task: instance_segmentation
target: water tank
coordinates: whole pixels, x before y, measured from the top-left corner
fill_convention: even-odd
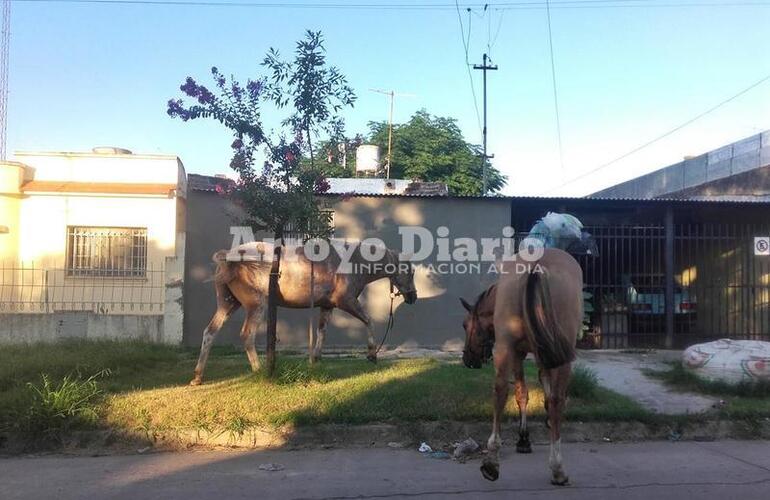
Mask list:
[[[379,168],[379,148],[375,145],[360,145],[356,151],[356,172],[372,173],[376,173]]]

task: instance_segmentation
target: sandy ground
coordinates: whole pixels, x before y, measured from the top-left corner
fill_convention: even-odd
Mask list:
[[[668,368],[666,362],[680,359],[681,351],[651,351],[647,353],[626,353],[618,351],[579,351],[579,363],[586,365],[595,371],[602,386],[635,399],[654,412],[665,414],[676,414],[697,413],[711,409],[718,399],[702,395],[674,390],[659,381],[644,374],[643,369],[664,370]]]

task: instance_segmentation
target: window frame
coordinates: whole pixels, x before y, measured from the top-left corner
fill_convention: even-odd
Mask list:
[[[147,227],[109,226],[81,225],[66,225],[66,236],[65,269],[67,278],[91,278],[146,279],[148,268],[148,250],[149,240]],[[103,260],[101,253],[104,246],[100,244],[102,238],[116,237],[125,238],[128,247],[118,247],[123,255],[117,258],[124,260],[123,266],[106,267],[84,266],[82,260]],[[83,238],[86,244],[81,250],[88,249],[88,254],[78,254],[78,249],[80,245],[75,238]],[[112,251],[112,245],[121,243],[108,242],[107,250]],[[109,235],[110,232],[118,233],[123,232],[124,234]],[[95,253],[94,248],[98,249]]]

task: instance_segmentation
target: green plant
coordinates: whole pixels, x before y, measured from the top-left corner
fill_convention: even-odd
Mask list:
[[[595,400],[597,397],[597,390],[599,386],[597,375],[595,371],[582,365],[577,365],[573,368],[567,392],[570,397],[578,398],[586,400]]]
[[[325,382],[328,378],[321,373],[320,370],[303,362],[288,361],[279,365],[278,371],[277,382],[282,385],[307,385],[314,381]]]
[[[41,374],[41,384],[27,383],[27,390],[29,398],[29,405],[25,412],[21,415],[17,424],[19,430],[25,434],[45,439],[57,439],[65,432],[74,427],[93,425],[98,420],[97,401],[103,393],[99,386],[98,380],[110,374],[109,370],[103,370],[83,380],[80,375],[67,375],[58,383],[53,382],[49,374]]]

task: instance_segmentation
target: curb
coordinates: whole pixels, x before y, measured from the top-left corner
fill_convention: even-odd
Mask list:
[[[326,424],[309,427],[253,428],[239,434],[227,431],[181,430],[159,431],[149,434],[108,430],[74,432],[64,440],[61,446],[48,451],[81,454],[127,454],[154,451],[174,451],[196,449],[227,448],[248,450],[345,448],[368,447],[417,448],[421,442],[428,442],[434,450],[451,450],[454,443],[470,437],[483,445],[487,441],[491,428],[491,422],[470,422],[439,421],[390,424],[345,425]],[[743,420],[707,420],[696,422],[683,422],[672,419],[671,423],[613,422],[564,422],[561,431],[562,441],[570,443],[661,441],[710,441],[726,439],[746,440],[751,439],[770,440],[770,418],[759,421]],[[531,441],[535,444],[548,444],[549,433],[541,421],[532,421],[529,427]],[[19,440],[11,436],[0,448],[2,454],[17,454],[30,450]],[[508,445],[514,442],[517,434],[517,424],[503,425],[503,436]]]

